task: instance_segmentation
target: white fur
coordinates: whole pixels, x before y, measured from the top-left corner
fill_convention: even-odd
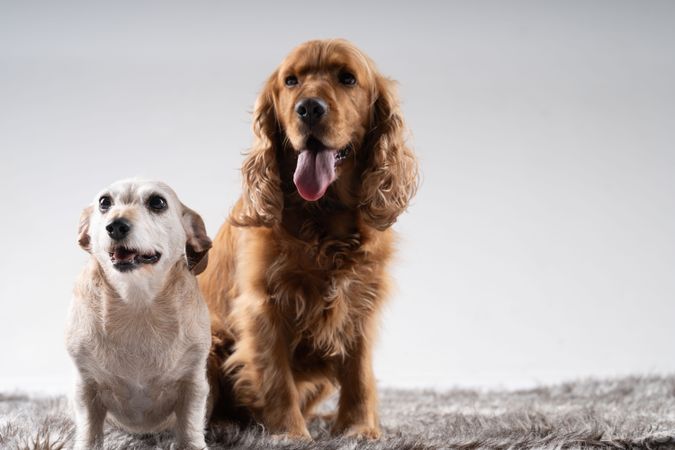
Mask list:
[[[99,447],[103,441],[103,424],[105,419],[131,432],[151,432],[174,427],[180,448],[206,448],[203,432],[208,391],[206,376],[206,360],[210,346],[210,325],[207,307],[199,291],[194,274],[190,273],[185,258],[185,245],[194,222],[173,191],[163,183],[140,180],[125,180],[114,184],[96,196],[88,221],[89,250],[92,256],[90,263],[83,271],[76,286],[66,333],[67,347],[77,369],[74,397],[76,428],[75,449]],[[144,265],[129,272],[119,272],[112,264],[109,252],[114,244],[104,227],[115,218],[125,218],[131,222],[131,230],[124,242],[125,247],[139,250],[143,253],[161,252],[161,259],[153,265]],[[152,212],[147,205],[147,198],[152,194],[158,194],[167,200],[168,209],[160,213]],[[114,204],[108,211],[99,212],[98,201],[102,194],[110,195]]]
[[[183,227],[181,204],[173,190],[163,183],[134,179],[118,181],[97,194],[94,201],[95,210],[90,219],[90,230],[92,242],[92,253],[104,269],[107,277],[125,299],[131,302],[137,301],[152,300],[164,283],[164,277],[172,265],[185,254],[186,233]],[[146,252],[158,251],[163,254],[161,260],[148,271],[135,271],[128,273],[121,273],[114,269],[110,261],[108,251],[114,243],[109,237],[105,227],[113,217],[123,217],[131,212],[135,217],[131,234],[125,241],[127,246]],[[162,215],[152,212],[143,204],[151,194],[161,194],[171,206]],[[98,199],[104,194],[110,195],[115,204],[103,215],[98,209]],[[121,201],[132,195],[133,203]]]

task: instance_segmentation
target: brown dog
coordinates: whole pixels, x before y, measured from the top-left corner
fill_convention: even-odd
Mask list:
[[[235,400],[252,411],[272,432],[309,437],[305,421],[315,405],[337,386],[341,387],[334,432],[373,438],[379,436],[376,390],[371,358],[378,313],[389,289],[387,267],[395,247],[391,226],[407,206],[417,187],[417,163],[413,152],[404,144],[404,126],[392,82],[378,73],[369,57],[344,40],[309,41],[296,48],[270,77],[258,99],[254,115],[255,143],[243,164],[243,194],[215,239],[209,266],[200,278],[200,286],[210,308],[215,343],[234,339],[233,353],[215,347],[210,360],[210,375],[216,410],[225,404],[223,386],[232,380]]]

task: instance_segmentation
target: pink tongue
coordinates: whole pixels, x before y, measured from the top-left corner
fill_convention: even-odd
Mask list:
[[[326,149],[319,152],[314,152],[310,150],[303,150],[299,155],[296,168],[293,179],[300,195],[307,201],[316,201],[322,197],[330,184],[335,180],[335,149]]]

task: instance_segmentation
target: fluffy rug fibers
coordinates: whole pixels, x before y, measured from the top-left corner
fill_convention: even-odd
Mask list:
[[[591,448],[627,449],[632,448],[665,449],[675,448],[675,375],[664,377],[632,377],[609,380],[589,380],[521,391],[495,391],[453,390],[443,392],[402,390],[383,390],[380,395],[380,414],[383,436],[379,441],[368,441],[331,437],[328,430],[331,424],[319,419],[312,421],[310,428],[315,442],[290,441],[267,435],[261,427],[241,428],[235,425],[224,425],[208,429],[207,441],[211,449],[245,448],[250,449],[308,449],[313,448],[336,449],[408,449],[445,448],[468,449]],[[46,398],[15,394],[0,394],[0,449],[67,449],[72,445],[73,427],[66,399],[62,397]],[[172,433],[133,435],[111,428],[106,431],[105,449],[173,449]]]

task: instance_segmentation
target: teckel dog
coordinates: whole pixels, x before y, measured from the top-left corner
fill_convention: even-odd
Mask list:
[[[66,332],[67,349],[77,369],[74,401],[76,421],[75,449],[91,448],[102,444],[105,419],[130,432],[151,432],[174,427],[179,448],[205,448],[204,432],[208,385],[206,378],[206,361],[211,342],[209,317],[207,307],[199,291],[195,274],[204,269],[211,244],[200,216],[182,204],[174,192],[162,182],[129,180],[115,183],[97,195],[94,203],[83,211],[79,231],[79,245],[92,255],[76,285]]]
[[[222,391],[232,381],[235,400],[250,410],[272,432],[308,438],[306,421],[315,406],[338,385],[341,389],[333,432],[373,438],[380,435],[372,357],[378,314],[389,290],[388,267],[394,251],[394,233],[390,227],[406,208],[418,185],[417,157],[405,143],[405,127],[392,81],[381,75],[371,60],[353,45],[343,40],[308,41],[291,52],[267,81],[256,103],[253,128],[256,140],[243,164],[243,194],[215,239],[210,265],[200,277],[200,285],[210,308],[216,346],[220,343],[226,348],[213,352],[208,366],[212,386]],[[214,388],[216,410],[227,407],[228,393],[219,396]]]

